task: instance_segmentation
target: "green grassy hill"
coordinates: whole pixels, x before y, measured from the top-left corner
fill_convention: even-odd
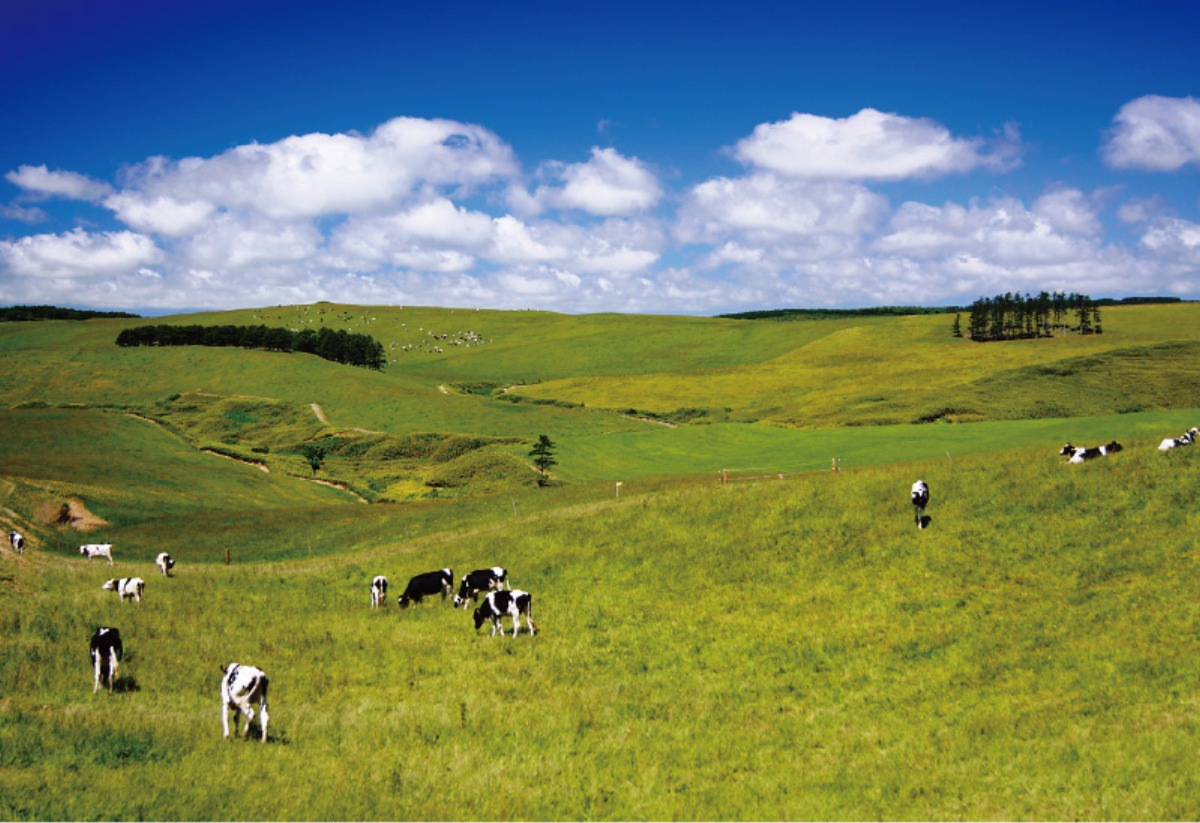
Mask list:
[[[26,554],[0,549],[0,819],[1191,819],[1200,799],[1200,777],[1192,763],[1200,730],[1196,505],[1200,457],[1192,448],[1159,455],[1157,442],[1200,422],[1194,386],[1195,306],[1106,308],[1102,337],[980,345],[950,338],[948,316],[884,317],[780,322],[318,306],[168,317],[166,323],[326,324],[375,335],[397,361],[378,374],[301,355],[214,349],[119,349],[112,341],[133,319],[0,323],[0,527],[26,533]],[[508,567],[513,585],[533,592],[538,637],[493,638],[445,603],[399,611],[395,598],[410,575],[450,565],[456,575],[494,563]],[[270,744],[220,740],[219,668],[232,660],[262,666],[272,678]],[[117,693],[93,695],[85,645],[99,624],[119,626],[128,649]],[[538,490],[526,452],[542,432],[558,444],[554,486]],[[1125,451],[1086,465],[1068,466],[1057,453],[1064,440],[1090,445],[1118,438]],[[121,604],[101,583],[132,574],[147,579],[145,603]],[[920,476],[931,484],[930,528],[915,529],[907,489]],[[368,582],[382,572],[393,583],[386,610],[369,609]],[[116,565],[80,558],[80,542],[113,542]],[[316,474],[299,451],[308,442],[330,447]],[[164,549],[179,561],[174,578],[164,579],[151,562]]]

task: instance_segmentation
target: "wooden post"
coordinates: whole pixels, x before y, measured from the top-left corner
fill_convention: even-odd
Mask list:
[[[230,550],[226,548],[225,553],[225,563],[227,566],[231,564]]]

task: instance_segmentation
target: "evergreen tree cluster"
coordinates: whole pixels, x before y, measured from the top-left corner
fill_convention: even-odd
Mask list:
[[[84,320],[96,318],[136,318],[141,315],[125,312],[84,310],[58,307],[47,305],[19,305],[0,308],[0,321],[80,320]]]
[[[1096,334],[1102,333],[1099,304],[1084,294],[1041,291],[1037,296],[1008,293],[990,298],[980,298],[969,307],[968,336],[978,342],[1049,337],[1062,333]],[[956,316],[953,330],[954,336],[961,336],[960,319]]]
[[[384,347],[371,336],[326,328],[318,330],[304,329],[296,332],[286,329],[261,325],[249,326],[223,325],[214,326],[161,324],[135,327],[123,330],[116,339],[116,344],[123,347],[197,345],[257,349],[273,351],[309,353],[334,362],[380,370],[385,362]]]

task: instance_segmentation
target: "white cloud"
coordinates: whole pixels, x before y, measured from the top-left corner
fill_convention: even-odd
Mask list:
[[[591,214],[603,216],[629,215],[652,207],[662,198],[662,190],[656,177],[645,164],[635,158],[627,158],[612,149],[593,147],[590,159],[584,163],[567,165],[549,164],[543,171],[561,180],[562,187],[549,186],[539,187],[533,196],[534,201],[544,207],[581,210]]]
[[[17,170],[9,172],[5,175],[6,179],[31,194],[46,197],[60,197],[77,200],[94,201],[101,199],[112,191],[111,186],[74,172],[64,171],[51,171],[44,165],[35,166],[21,165]]]
[[[687,195],[679,211],[677,234],[681,241],[691,243],[718,242],[732,235],[744,235],[756,238],[756,242],[788,242],[797,238],[824,235],[857,236],[869,231],[887,214],[887,200],[859,184],[838,182],[810,182],[783,178],[774,174],[761,173],[741,178],[715,178],[696,186]]]
[[[999,266],[1043,265],[1090,259],[1095,255],[1096,245],[1090,234],[1096,229],[1095,217],[1084,208],[1079,192],[1059,191],[1042,197],[1031,211],[1015,198],[1001,198],[985,203],[976,201],[965,207],[954,203],[939,207],[912,202],[904,203],[893,217],[888,231],[874,242],[874,248],[881,252],[915,258],[980,258]]]
[[[1187,165],[1200,165],[1200,100],[1191,97],[1177,98],[1147,95],[1126,103],[1115,116],[1113,125],[1101,150],[1101,157],[1112,167],[1157,171],[1173,171]]]
[[[187,158],[178,162],[155,157],[127,171],[124,190],[109,202],[123,220],[153,210],[156,203],[173,202],[179,208],[208,208],[285,219],[368,213],[394,207],[423,187],[466,189],[513,175],[516,167],[509,148],[487,129],[444,120],[396,118],[378,127],[371,135],[343,134],[312,134],[289,137],[271,144],[242,145],[211,158]]]
[[[103,205],[113,211],[122,222],[142,232],[172,237],[184,236],[200,230],[216,210],[212,204],[203,200],[193,200],[182,202],[168,196],[147,196],[140,193],[123,192],[104,198]]]
[[[1200,280],[1200,224],[1184,220],[1167,218],[1156,221],[1145,231],[1140,240],[1140,245],[1158,258],[1193,267],[1193,280]]]
[[[159,262],[164,256],[149,238],[129,231],[90,233],[78,228],[64,234],[44,234],[24,237],[14,241],[0,241],[0,258],[7,270],[18,276],[34,278],[62,278],[95,279],[128,272],[135,272],[143,267]]]
[[[910,178],[926,178],[969,171],[978,167],[1003,170],[1011,167],[1016,158],[1016,133],[1011,125],[988,154],[984,140],[956,138],[944,127],[929,119],[904,117],[867,108],[847,118],[837,119],[795,112],[788,121],[759,124],[750,136],[738,142],[733,153],[743,163],[793,177],[816,180],[898,180]]]

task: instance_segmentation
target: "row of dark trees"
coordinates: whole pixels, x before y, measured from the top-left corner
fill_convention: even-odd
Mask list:
[[[978,342],[1048,337],[1063,333],[1096,334],[1103,333],[1098,302],[1083,294],[1042,291],[1036,296],[1007,293],[990,298],[980,298],[970,305],[967,336]],[[952,331],[955,337],[962,337],[961,316],[956,314]]]
[[[309,353],[334,362],[379,370],[386,363],[383,345],[370,336],[325,328],[319,330],[305,329],[296,332],[286,329],[261,325],[251,326],[222,325],[214,326],[160,324],[135,327],[123,330],[116,339],[116,344],[123,347],[196,345],[256,349],[285,352]]]

